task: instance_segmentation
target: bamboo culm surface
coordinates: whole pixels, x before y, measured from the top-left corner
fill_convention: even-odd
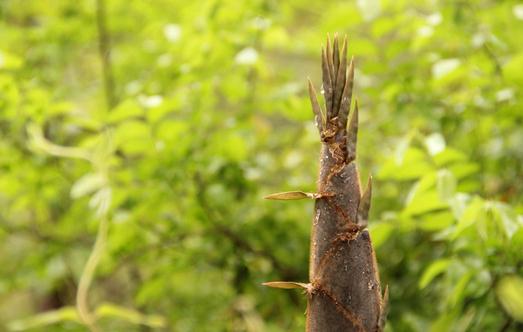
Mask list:
[[[307,193],[299,191],[279,193],[270,195],[265,198],[284,200],[310,198],[315,200],[315,206],[311,232],[309,278],[309,283],[281,281],[268,282],[264,285],[279,288],[303,288],[308,298],[306,332],[317,332],[382,331],[385,323],[388,291],[382,296],[378,270],[375,255],[367,228],[372,188],[370,176],[365,191],[361,193],[359,175],[355,161],[358,126],[358,103],[354,102],[354,107],[349,122],[349,112],[351,107],[354,76],[354,60],[347,61],[347,38],[345,37],[340,48],[338,37],[334,36],[333,44],[327,37],[327,43],[321,54],[322,66],[324,106],[320,106],[316,92],[311,81],[307,83],[316,125],[319,131],[322,144],[320,156],[320,167],[317,193]]]

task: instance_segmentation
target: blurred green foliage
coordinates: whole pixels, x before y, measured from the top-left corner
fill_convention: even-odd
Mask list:
[[[95,0],[2,0],[0,10],[0,329],[39,331],[85,331],[74,305],[78,283],[100,226],[106,218],[110,228],[90,292],[89,306],[103,331],[304,331],[305,298],[298,292],[266,289],[259,284],[273,280],[307,281],[308,245],[312,202],[266,202],[260,198],[275,191],[314,191],[319,143],[305,89],[307,75],[319,86],[319,49],[327,33],[347,33],[356,62],[356,94],[360,104],[360,133],[358,159],[363,178],[374,173],[375,185],[370,228],[378,256],[382,281],[390,287],[389,331],[519,331],[523,320],[523,48],[523,5],[516,1],[304,1],[251,0],[149,1],[105,0],[117,105],[109,111],[106,107],[97,39]]]

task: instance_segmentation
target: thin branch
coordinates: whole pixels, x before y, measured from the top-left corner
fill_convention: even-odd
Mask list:
[[[507,316],[502,326],[500,327],[499,332],[503,332],[508,331],[514,322],[515,321],[511,318]]]
[[[497,56],[493,51],[490,46],[486,43],[483,44],[483,49],[488,57],[492,62],[494,64],[495,72],[498,76],[503,77],[503,72],[501,63]]]
[[[96,332],[100,331],[95,322],[95,318],[89,310],[88,295],[89,290],[96,268],[99,263],[104,250],[107,238],[108,228],[108,221],[106,216],[101,216],[95,243],[80,278],[77,294],[76,301],[77,310],[81,320],[92,332]]]
[[[99,55],[101,60],[102,66],[103,82],[105,93],[106,102],[108,110],[112,109],[116,105],[117,101],[115,94],[115,84],[112,70],[111,55],[111,47],[110,36],[107,27],[106,5],[104,0],[96,0],[96,17],[98,37],[98,43]]]
[[[80,318],[90,331],[95,332],[101,331],[96,324],[96,320],[89,308],[88,297],[91,284],[97,267],[103,254],[107,240],[109,222],[106,212],[100,218],[100,222],[98,228],[95,243],[90,254],[82,273],[77,290],[76,303],[77,310]],[[96,0],[96,17],[98,37],[99,54],[102,65],[103,82],[108,110],[112,109],[116,103],[114,91],[114,80],[112,75],[112,71],[110,57],[110,41],[109,34],[107,30],[105,0]]]

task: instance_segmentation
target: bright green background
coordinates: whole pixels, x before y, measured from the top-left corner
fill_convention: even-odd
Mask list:
[[[107,111],[98,50],[94,0],[4,0],[0,2],[0,330],[57,331],[85,331],[74,310],[76,287],[102,219],[109,223],[109,235],[88,299],[103,331],[304,331],[305,298],[298,291],[266,289],[259,284],[273,280],[307,281],[311,201],[273,202],[261,200],[268,193],[291,190],[314,191],[320,143],[305,88],[309,76],[320,90],[320,49],[327,33],[349,34],[349,53],[356,58],[355,93],[361,107],[358,159],[362,182],[373,173],[374,185],[370,229],[377,253],[382,283],[390,285],[389,331],[515,331],[523,328],[523,6],[518,1],[318,1],[234,0],[170,1],[106,0],[117,106]]]

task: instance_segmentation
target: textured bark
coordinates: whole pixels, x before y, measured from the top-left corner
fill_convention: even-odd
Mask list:
[[[286,199],[311,198],[315,199],[315,212],[312,224],[309,283],[283,282],[266,283],[266,285],[279,288],[304,288],[308,297],[307,332],[352,331],[382,331],[386,315],[387,289],[382,299],[377,265],[369,234],[366,228],[371,195],[371,179],[369,178],[365,192],[361,193],[359,175],[355,161],[358,125],[358,106],[356,101],[347,131],[347,124],[351,107],[354,73],[354,64],[352,59],[347,66],[347,41],[344,39],[340,55],[338,39],[335,35],[333,45],[327,38],[327,46],[322,51],[323,94],[325,102],[324,109],[320,106],[312,83],[309,80],[309,91],[316,124],[319,130],[322,144],[318,185],[318,193],[291,192],[269,195],[269,199]]]

